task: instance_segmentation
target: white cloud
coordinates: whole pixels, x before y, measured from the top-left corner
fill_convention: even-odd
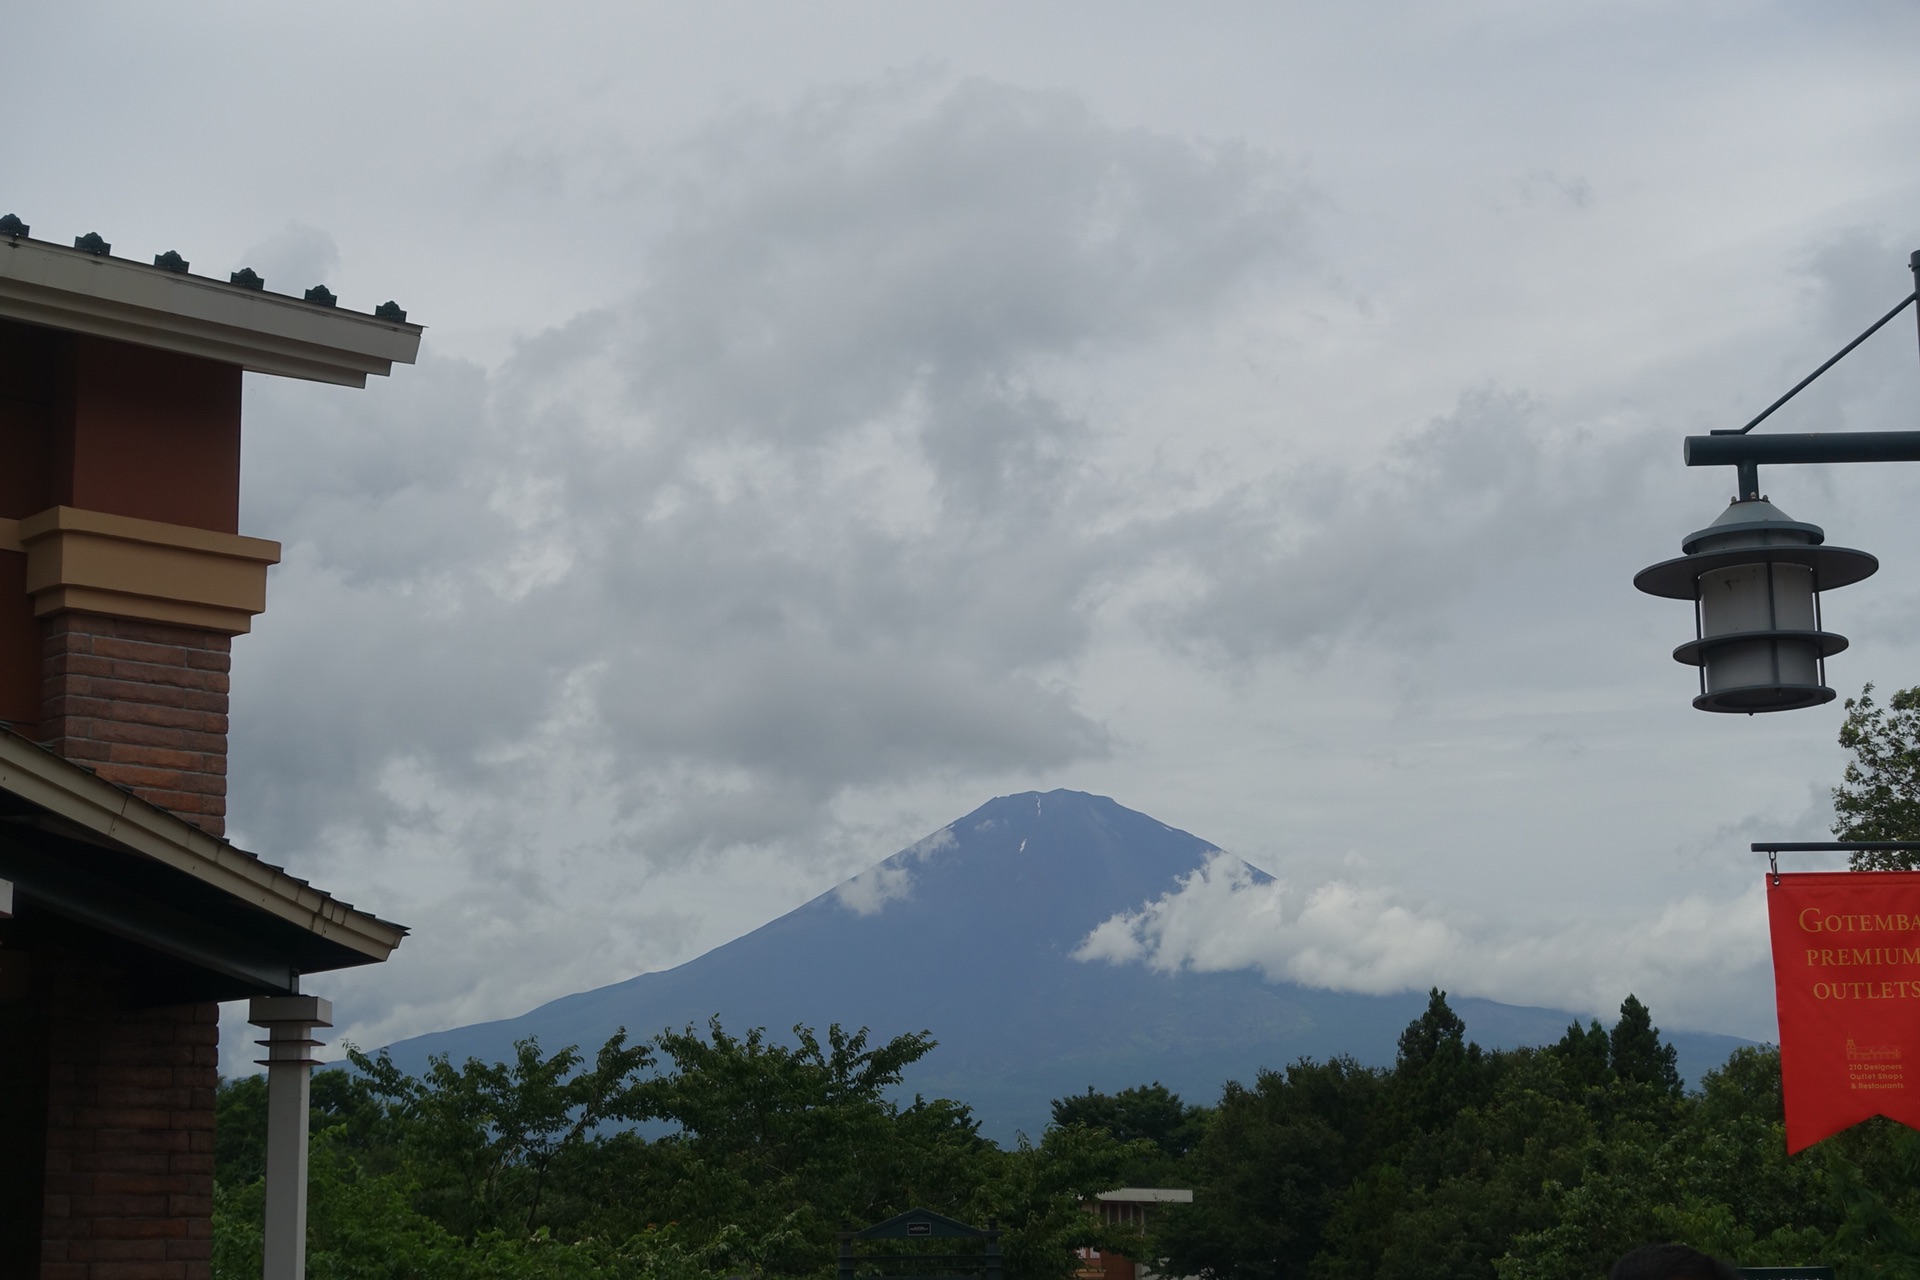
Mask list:
[[[950,827],[943,827],[937,831],[908,847],[899,857],[923,863],[930,861],[943,851],[957,846],[957,840]]]
[[[886,903],[910,897],[913,879],[912,872],[907,867],[882,863],[867,870],[842,883],[835,891],[836,899],[856,914],[866,916],[877,914]]]
[[[944,827],[884,861],[850,878],[835,889],[836,898],[851,911],[863,916],[877,914],[885,904],[911,896],[914,879],[913,864],[924,864],[957,843],[950,827]]]
[[[1268,979],[1333,990],[1380,994],[1439,986],[1455,994],[1593,1013],[1612,1009],[1631,991],[1676,1025],[1724,1027],[1762,1034],[1768,1022],[1764,892],[1758,884],[1728,900],[1689,895],[1654,910],[1591,909],[1551,919],[1495,911],[1461,921],[1430,905],[1410,902],[1389,888],[1336,879],[1304,887],[1277,880],[1260,884],[1242,860],[1221,852],[1183,879],[1180,887],[1134,911],[1113,916],[1092,930],[1073,954],[1081,961],[1141,965],[1163,971],[1256,969]]]

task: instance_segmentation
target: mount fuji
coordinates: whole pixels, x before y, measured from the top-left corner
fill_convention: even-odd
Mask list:
[[[520,1016],[416,1037],[388,1046],[397,1065],[418,1072],[433,1054],[506,1060],[514,1041],[532,1035],[549,1051],[574,1043],[589,1054],[621,1025],[640,1038],[718,1017],[734,1034],[761,1025],[777,1036],[796,1024],[870,1026],[876,1038],[929,1029],[940,1044],[907,1074],[907,1090],[971,1103],[986,1135],[1002,1140],[1045,1127],[1051,1099],[1088,1088],[1114,1090],[1158,1080],[1192,1102],[1211,1103],[1227,1079],[1250,1081],[1257,1069],[1344,1053],[1375,1066],[1393,1062],[1399,1032],[1426,1007],[1425,991],[1369,996],[1270,982],[1253,972],[1167,971],[1075,959],[1073,954],[1097,925],[1178,889],[1183,878],[1220,853],[1214,845],[1102,797],[1067,790],[1000,797],[776,920],[677,967],[555,1000]],[[1489,1048],[1556,1041],[1576,1014],[1450,996],[1471,1037]],[[1717,1034],[1671,1033],[1683,1073],[1693,1080],[1745,1041]]]

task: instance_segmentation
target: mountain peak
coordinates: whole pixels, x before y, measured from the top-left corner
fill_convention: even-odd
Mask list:
[[[1103,921],[1158,899],[1220,853],[1214,845],[1102,796],[1059,790],[999,796],[782,917],[678,967],[557,1000],[515,1019],[426,1036],[392,1046],[396,1064],[417,1071],[431,1052],[503,1060],[514,1040],[534,1033],[549,1050],[572,1044],[591,1052],[619,1026],[643,1037],[720,1017],[726,1029],[868,1026],[877,1039],[928,1029],[940,1045],[907,1083],[912,1090],[969,1101],[996,1138],[1045,1125],[1047,1100],[1094,1086],[1114,1090],[1157,1078],[1196,1101],[1210,1100],[1224,1081],[1308,1056],[1352,1054],[1364,1062],[1391,1063],[1397,1035],[1425,1004],[1420,992],[1368,997],[1267,982],[1254,972],[1168,972],[1075,959],[1083,941]],[[1572,1014],[1459,999],[1455,1005],[1482,1044],[1537,1043],[1557,1039]]]
[[[1000,796],[845,882],[801,911],[831,904],[856,917],[914,919],[920,928],[955,913],[1022,921],[1025,937],[1071,948],[1092,928],[1116,912],[1135,909],[1169,891],[1219,850],[1211,844],[1104,797],[1076,791],[1056,790]]]

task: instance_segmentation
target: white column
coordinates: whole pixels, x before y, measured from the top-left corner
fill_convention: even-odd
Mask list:
[[[307,1209],[309,1087],[314,1060],[310,1051],[321,1043],[310,1036],[315,1027],[332,1027],[331,1001],[317,996],[256,997],[250,1001],[250,1023],[267,1029],[267,1038],[257,1042],[267,1048],[268,1102],[268,1128],[266,1158],[263,1280],[304,1280]]]

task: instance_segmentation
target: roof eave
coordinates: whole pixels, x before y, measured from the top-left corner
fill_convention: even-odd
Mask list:
[[[408,932],[404,927],[352,908],[301,880],[145,801],[14,733],[0,730],[0,787],[55,815],[84,838],[152,859],[376,963],[388,958]]]
[[[18,236],[0,237],[0,318],[134,343],[236,365],[255,372],[350,386],[364,386],[368,374],[388,376],[394,363],[414,363],[424,329],[420,325],[329,307],[282,295]]]

